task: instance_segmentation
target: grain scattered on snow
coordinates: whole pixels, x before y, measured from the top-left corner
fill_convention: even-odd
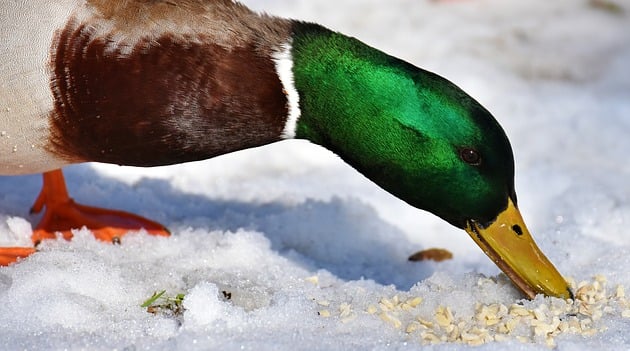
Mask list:
[[[420,308],[424,298],[407,293],[399,292],[392,296],[383,296],[379,300],[365,306],[354,306],[349,302],[343,302],[337,308],[326,300],[316,300],[317,305],[328,307],[317,313],[325,318],[335,317],[342,323],[352,322],[358,314],[370,315],[380,320],[388,327],[403,330],[408,336],[408,340],[422,344],[437,344],[451,342],[461,343],[475,346],[494,341],[516,340],[525,343],[537,343],[542,342],[551,347],[555,346],[555,338],[565,334],[575,334],[591,336],[606,329],[598,323],[604,316],[618,314],[625,318],[630,318],[630,301],[626,300],[624,286],[618,285],[613,289],[608,289],[606,277],[597,274],[591,281],[582,281],[576,284],[571,278],[568,282],[575,293],[575,300],[565,300],[539,296],[532,301],[523,301],[509,305],[498,303],[483,304],[477,303],[472,316],[459,316],[447,305],[440,305],[429,313]],[[494,279],[480,278],[478,284],[495,283]],[[308,282],[315,278],[307,278]]]

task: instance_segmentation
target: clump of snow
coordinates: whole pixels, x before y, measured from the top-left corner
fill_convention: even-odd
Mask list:
[[[25,247],[32,246],[31,236],[32,232],[31,224],[23,218],[3,215],[0,215],[0,233],[3,233],[0,237],[0,247],[12,246]]]
[[[630,221],[630,167],[627,154],[630,147],[630,40],[628,3],[618,1],[621,11],[587,1],[534,1],[519,3],[496,0],[442,1],[330,1],[248,0],[246,4],[269,13],[315,21],[354,36],[417,65],[444,75],[473,95],[497,117],[511,139],[516,159],[516,184],[520,208],[540,247],[572,283],[578,300],[572,303],[540,296],[532,301],[522,300],[520,294],[464,233],[384,192],[327,151],[301,141],[290,141],[197,163],[149,169],[125,168],[109,165],[78,165],[65,170],[71,194],[80,202],[136,212],[162,222],[173,231],[172,237],[151,237],[142,232],[126,235],[119,246],[96,241],[87,229],[77,230],[73,241],[45,241],[37,253],[13,266],[0,268],[0,349],[181,350],[209,349],[310,350],[418,349],[421,345],[437,343],[435,349],[468,349],[479,343],[484,350],[617,349],[629,346],[630,306],[624,295],[630,286],[630,240],[625,232]],[[40,188],[39,176],[0,177],[0,245],[30,245],[29,232],[39,217],[27,213]],[[159,290],[171,297],[186,294],[179,313],[150,313],[140,305]],[[427,247],[444,247],[455,254],[448,262],[407,262],[408,255]]]

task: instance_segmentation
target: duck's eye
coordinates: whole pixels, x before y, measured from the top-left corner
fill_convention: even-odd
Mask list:
[[[481,157],[479,153],[475,149],[469,148],[462,148],[459,152],[461,159],[465,162],[471,165],[476,166],[481,164]]]

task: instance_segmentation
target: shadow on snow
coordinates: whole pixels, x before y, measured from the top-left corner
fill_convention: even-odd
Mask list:
[[[384,285],[393,284],[399,289],[408,289],[415,283],[428,277],[433,271],[433,263],[412,263],[407,261],[407,257],[419,248],[407,240],[401,230],[381,219],[373,208],[356,199],[334,198],[328,201],[310,199],[297,204],[240,202],[231,200],[215,199],[200,195],[185,193],[173,188],[167,180],[144,178],[131,186],[114,179],[105,177],[86,165],[69,167],[65,172],[70,194],[79,202],[90,205],[121,209],[139,214],[161,222],[174,231],[189,227],[211,230],[232,231],[242,229],[259,231],[269,239],[273,249],[283,256],[310,270],[324,269],[344,280],[370,279]],[[28,215],[28,210],[40,188],[41,182],[39,175],[0,178],[0,214],[25,217],[35,225],[39,217]]]

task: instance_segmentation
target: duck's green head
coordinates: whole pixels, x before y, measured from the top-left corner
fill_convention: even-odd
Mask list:
[[[446,79],[376,50],[355,39],[309,24],[297,24],[292,43],[294,81],[299,94],[301,115],[297,123],[296,136],[310,140],[331,150],[367,177],[389,192],[415,207],[432,212],[455,226],[466,230],[481,247],[529,297],[542,293],[555,296],[571,297],[566,282],[535,245],[517,210],[514,186],[514,164],[512,150],[504,131],[490,113],[471,97]]]

